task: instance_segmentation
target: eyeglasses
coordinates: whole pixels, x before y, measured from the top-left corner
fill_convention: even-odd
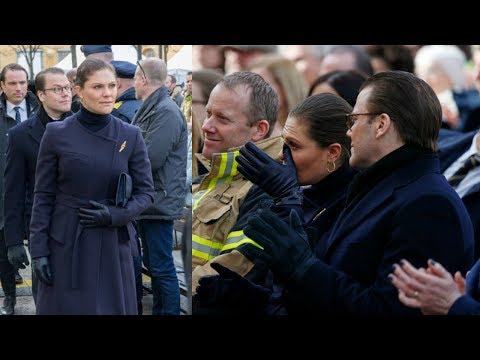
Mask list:
[[[140,64],[138,60],[137,59],[137,64],[140,68],[142,72],[144,77],[145,77],[146,80],[147,78],[146,74],[144,70]]]
[[[54,92],[55,94],[59,95],[63,93],[63,89],[64,90],[68,93],[71,93],[72,89],[71,85],[66,85],[68,86],[62,87],[56,86],[56,87],[45,89],[43,90],[45,91],[49,90]]]
[[[362,115],[367,115],[376,116],[381,114],[383,113],[352,113],[350,114],[345,114],[347,128],[350,129],[351,129],[357,120],[357,118],[355,117]]]

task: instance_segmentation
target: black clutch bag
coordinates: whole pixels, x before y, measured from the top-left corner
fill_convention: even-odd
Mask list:
[[[125,207],[128,201],[131,197],[132,191],[132,180],[130,176],[126,173],[122,172],[119,176],[118,181],[115,199],[115,205],[121,207]]]

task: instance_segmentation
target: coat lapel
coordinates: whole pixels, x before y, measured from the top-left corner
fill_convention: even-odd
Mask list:
[[[392,195],[396,189],[405,186],[428,173],[439,173],[439,163],[438,158],[425,157],[417,160],[392,173],[388,176],[376,184],[372,184],[372,189],[351,209],[347,208],[341,213],[327,242],[326,255],[333,249],[333,245],[345,238],[357,228],[361,228],[361,224],[369,220],[369,218],[376,218],[378,212],[385,208],[384,204],[389,203]]]
[[[359,227],[365,221],[367,221],[373,211],[382,205],[391,195],[394,189],[391,185],[390,177],[383,180],[351,209],[344,209],[335,225],[331,235],[328,240],[327,248],[326,252],[328,253],[332,248],[334,244],[338,242]]]
[[[35,118],[35,121],[29,126],[28,133],[31,138],[38,144],[40,144],[42,138],[45,131],[45,128],[41,122],[40,117],[39,119],[38,114]]]

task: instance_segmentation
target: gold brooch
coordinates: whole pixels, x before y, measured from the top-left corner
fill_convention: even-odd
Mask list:
[[[121,145],[119,151],[119,152],[123,151],[126,146],[126,141],[124,141]]]

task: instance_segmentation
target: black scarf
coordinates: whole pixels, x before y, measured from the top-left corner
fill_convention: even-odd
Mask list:
[[[55,120],[49,116],[42,105],[42,107],[41,105],[38,112],[38,116],[42,123],[45,128],[47,124],[54,121],[61,121],[65,119],[67,117],[73,114],[72,111],[68,111],[61,116],[60,119],[56,120]]]

